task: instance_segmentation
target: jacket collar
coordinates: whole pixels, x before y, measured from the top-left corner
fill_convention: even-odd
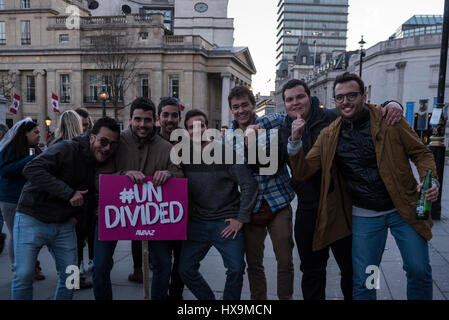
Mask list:
[[[153,130],[152,132],[145,140],[141,141],[139,137],[132,131],[131,126],[132,125],[129,125],[128,130],[134,142],[140,145],[149,144],[153,142],[157,134],[157,130],[155,126],[154,125]]]
[[[342,117],[342,124],[343,128],[354,127],[358,127],[370,120],[370,112],[367,106],[365,104],[362,109],[362,111],[357,114],[352,118],[348,119]]]
[[[74,138],[73,140],[79,143],[80,146],[82,151],[85,155],[88,160],[89,163],[97,163],[96,159],[92,153],[90,143],[90,138],[91,130],[90,130],[85,133],[79,136]]]
[[[231,129],[233,130],[235,130],[239,128],[239,122],[238,124],[237,120],[234,119],[231,123]],[[256,124],[257,123],[259,118],[256,113],[253,113],[253,116],[254,120],[252,124]]]

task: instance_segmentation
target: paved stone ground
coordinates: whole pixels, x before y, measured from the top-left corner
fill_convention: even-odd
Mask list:
[[[430,258],[433,271],[434,287],[434,300],[449,300],[449,166],[445,167],[442,208],[442,217],[440,221],[436,221],[433,230],[434,237],[430,242]],[[378,300],[406,300],[406,278],[402,266],[400,254],[393,237],[389,234],[381,267],[381,279],[378,294]],[[127,278],[132,269],[131,245],[130,241],[120,241],[114,255],[115,264],[112,273],[113,291],[114,299],[121,300],[143,300],[143,289],[142,285],[129,282]],[[218,300],[222,297],[225,279],[225,271],[221,257],[215,249],[211,250],[201,264],[201,272],[214,291]],[[52,299],[57,281],[55,265],[47,249],[43,248],[39,256],[46,279],[34,283],[34,298],[39,300]],[[276,289],[276,262],[269,237],[267,237],[264,261],[264,265],[266,270],[269,299],[277,300]],[[7,249],[0,256],[0,300],[10,299],[10,291],[12,275],[9,265]],[[339,287],[339,270],[332,256],[328,264],[327,291],[326,298],[332,300],[339,300],[343,298]],[[294,252],[295,277],[294,286],[294,300],[302,299],[300,286],[301,280],[300,263],[296,246]],[[90,300],[94,299],[92,289],[77,291],[74,296],[74,300]],[[246,300],[250,298],[248,282],[245,274],[242,298]],[[185,299],[191,300],[195,299],[191,292],[186,289],[184,295]],[[292,205],[296,210],[296,198]],[[87,256],[87,249],[84,255]]]

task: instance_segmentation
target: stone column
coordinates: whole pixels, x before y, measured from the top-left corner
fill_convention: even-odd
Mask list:
[[[161,97],[162,97],[163,93],[163,80],[164,82],[162,69],[158,69],[157,71],[156,69],[150,74],[152,75],[150,84],[151,90],[151,100],[157,105],[158,105]]]
[[[231,74],[227,73],[223,73],[221,74],[222,80],[222,96],[221,115],[222,113],[221,119],[221,123],[222,127],[224,125],[229,126],[231,122],[231,119],[229,115],[231,113],[229,112],[230,108],[228,102],[228,96],[230,92],[231,86]]]
[[[52,93],[53,93],[60,97],[60,93],[59,90],[56,85],[56,70],[54,69],[46,69],[46,93],[47,101],[46,105],[47,115],[52,121],[50,128],[49,128],[51,132],[54,132],[54,129],[57,127],[58,123],[58,114],[53,112],[53,106],[52,108],[51,103]],[[61,112],[63,111],[62,109]]]
[[[404,62],[399,62],[395,65],[398,70],[398,79],[397,84],[398,82],[397,93],[397,100],[402,104],[404,104],[403,97],[404,86],[405,72],[405,68],[407,63],[406,61]]]
[[[21,98],[20,105],[16,115],[13,115],[13,119],[14,123],[15,123],[23,119],[24,115],[23,110],[23,106],[24,98],[21,88],[21,76],[20,78],[21,72],[18,70],[9,70],[9,75],[11,79],[12,86],[11,93],[11,102],[12,104],[14,94],[18,94]],[[9,108],[6,109],[9,111]]]
[[[5,124],[6,124],[6,111],[9,106],[8,105],[9,101],[2,95],[0,95],[0,123]]]
[[[45,142],[45,138],[47,131],[47,127],[45,123],[45,120],[48,114],[47,111],[48,106],[47,104],[46,83],[45,79],[46,71],[41,69],[39,70],[35,70],[33,73],[36,79],[36,101],[38,108],[38,117],[37,122],[38,120],[39,129],[41,133],[41,142]]]

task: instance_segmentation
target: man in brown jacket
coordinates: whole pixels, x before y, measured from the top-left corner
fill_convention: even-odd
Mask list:
[[[320,203],[314,240],[314,250],[318,250],[332,242],[350,235],[352,230],[352,248],[354,277],[353,299],[376,299],[376,285],[371,285],[369,276],[380,264],[389,228],[397,243],[401,253],[408,281],[407,290],[407,299],[432,299],[432,277],[427,242],[432,236],[431,232],[432,220],[416,220],[416,205],[422,185],[416,182],[409,163],[410,158],[417,167],[421,180],[425,177],[427,170],[433,170],[433,184],[426,194],[428,200],[433,201],[437,199],[439,186],[435,175],[436,170],[433,155],[420,140],[404,118],[397,126],[387,126],[382,116],[381,108],[367,104],[363,81],[355,74],[346,73],[337,77],[334,86],[334,94],[336,105],[340,115],[331,125],[323,130],[315,144],[305,157],[301,147],[301,136],[305,127],[305,122],[300,116],[293,122],[288,147],[294,176],[302,181],[322,168]]]
[[[115,157],[105,167],[101,169],[101,173],[115,173],[126,175],[135,183],[144,183],[147,176],[152,176],[154,186],[162,185],[172,177],[183,177],[182,170],[171,162],[170,157],[171,144],[156,134],[155,126],[156,116],[156,110],[152,101],[145,98],[138,98],[131,104],[130,117],[130,127],[121,133],[120,144]],[[93,279],[95,299],[99,300],[112,299],[112,293],[110,275],[113,264],[113,256],[117,241],[99,241],[96,235],[94,251],[94,270]],[[169,241],[149,241],[149,247],[153,270],[151,296],[153,300],[167,300],[171,266],[171,257],[169,247]]]

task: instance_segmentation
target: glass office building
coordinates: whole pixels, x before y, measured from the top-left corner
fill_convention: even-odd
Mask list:
[[[277,67],[282,60],[289,60],[293,59],[298,48],[300,41],[308,42],[312,54],[319,54],[324,52],[328,54],[335,50],[345,51],[346,47],[348,15],[348,0],[279,0],[278,4],[277,35]]]

